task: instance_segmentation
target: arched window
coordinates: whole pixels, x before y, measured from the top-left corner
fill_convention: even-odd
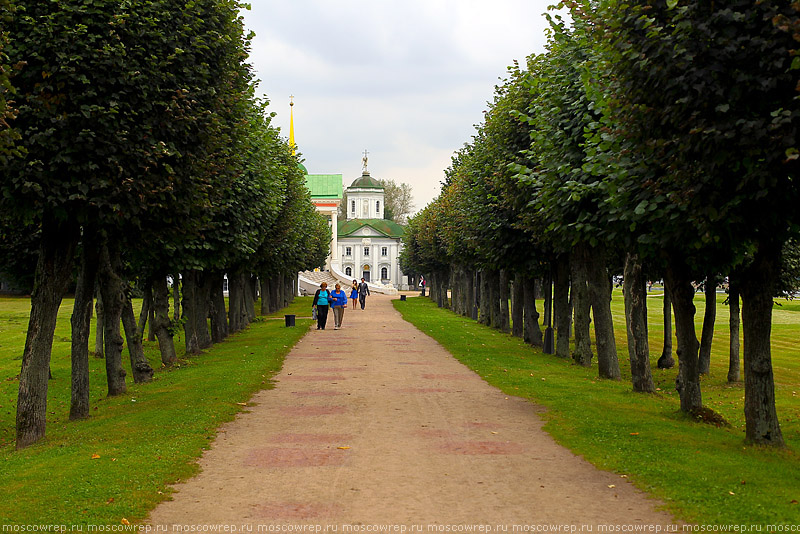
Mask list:
[[[345,274],[349,277],[350,276],[352,276],[352,268],[348,266],[345,270]]]
[[[388,279],[388,270],[386,267],[382,267],[381,270],[381,279]]]
[[[376,214],[377,216],[380,212],[380,200],[376,201]]]

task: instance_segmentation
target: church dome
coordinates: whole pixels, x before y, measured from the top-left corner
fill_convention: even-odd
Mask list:
[[[384,188],[382,184],[376,179],[372,177],[368,171],[364,171],[361,177],[358,178],[351,184],[350,188],[371,189],[383,190]]]

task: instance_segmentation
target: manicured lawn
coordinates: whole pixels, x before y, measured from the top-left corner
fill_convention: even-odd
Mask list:
[[[19,369],[30,301],[24,298],[0,298],[0,487],[4,488],[0,502],[0,524],[120,524],[124,518],[131,523],[143,519],[154,505],[168,497],[170,484],[197,473],[196,460],[214,437],[218,426],[247,408],[243,405],[255,391],[271,387],[271,378],[280,369],[285,355],[312,323],[307,316],[311,298],[298,298],[290,307],[275,314],[276,319],[260,319],[245,330],[198,356],[182,360],[172,369],[161,368],[156,342],[144,344],[152,365],[158,370],[152,383],[135,386],[129,378],[127,395],[106,398],[104,360],[91,358],[91,419],[79,422],[68,422],[70,390],[70,316],[73,302],[67,299],[61,308],[54,342],[48,398],[48,423],[46,440],[22,451],[14,451],[14,431]],[[297,313],[297,327],[284,328],[283,313]],[[182,339],[175,339],[179,355],[183,355]]]
[[[583,368],[530,347],[516,339],[439,308],[427,298],[415,298],[393,302],[404,318],[435,339],[487,381],[507,393],[527,398],[547,407],[545,429],[560,443],[600,467],[618,473],[667,503],[667,508],[685,520],[702,524],[800,524],[800,460],[796,451],[800,438],[800,401],[796,395],[800,385],[800,364],[795,343],[800,336],[800,305],[788,302],[775,310],[773,334],[773,360],[775,368],[777,405],[787,449],[769,450],[744,445],[743,386],[726,383],[728,356],[728,307],[721,304],[725,296],[720,294],[710,376],[703,378],[703,402],[729,420],[731,428],[718,428],[689,420],[679,410],[679,400],[673,384],[678,368],[664,371],[656,370],[656,361],[662,350],[661,301],[655,290],[649,301],[651,361],[659,392],[653,395],[635,394],[631,391],[621,294],[614,292],[614,307],[617,345],[624,379],[618,382],[597,379],[597,367]],[[698,294],[698,324],[703,319],[702,295]]]

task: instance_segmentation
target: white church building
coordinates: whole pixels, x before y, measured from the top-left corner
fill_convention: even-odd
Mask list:
[[[366,150],[362,159],[362,174],[346,190],[347,205],[345,220],[338,220],[339,208],[343,199],[343,182],[341,174],[309,174],[303,165],[306,184],[317,211],[327,217],[332,233],[330,252],[323,268],[315,271],[299,273],[298,279],[300,291],[313,293],[322,281],[332,284],[339,281],[344,288],[349,288],[354,280],[359,280],[363,277],[369,284],[371,291],[392,294],[409,288],[407,279],[400,270],[399,261],[404,227],[390,220],[384,219],[385,193],[383,185],[371,176],[368,170],[368,153]],[[293,116],[294,97],[290,97],[290,145],[295,155],[294,121]]]
[[[380,181],[372,177],[367,168],[366,155],[363,160],[362,175],[343,191],[342,174],[306,174],[306,184],[310,191],[312,200],[318,211],[326,215],[332,230],[331,250],[321,273],[300,273],[301,286],[309,291],[325,279],[329,284],[338,280],[345,287],[350,287],[352,280],[366,279],[373,291],[392,294],[400,290],[409,289],[408,280],[403,274],[399,264],[404,227],[396,222],[385,219],[385,191]],[[345,220],[339,220],[339,206],[345,197],[347,203]]]
[[[390,220],[384,219],[384,189],[381,183],[372,177],[365,166],[361,177],[357,178],[346,190],[347,218],[343,221],[338,221],[336,244],[341,271],[353,280],[363,278],[367,281],[404,290],[406,282],[399,265],[399,256],[402,246],[404,227]]]

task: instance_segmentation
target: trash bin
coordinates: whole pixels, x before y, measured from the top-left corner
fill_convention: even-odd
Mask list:
[[[400,298],[401,301],[406,301],[406,295],[401,295]]]
[[[289,315],[285,315],[285,326],[288,327],[294,327],[295,325],[295,321],[296,315],[292,314],[287,314]]]

